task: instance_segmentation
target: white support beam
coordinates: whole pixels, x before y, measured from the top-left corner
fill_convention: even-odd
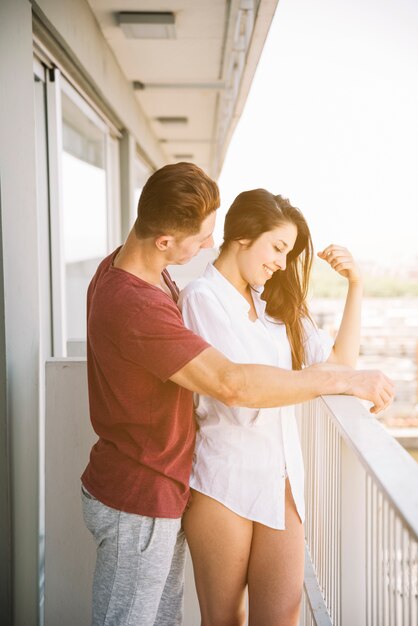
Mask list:
[[[134,165],[136,148],[135,140],[131,133],[125,131],[120,142],[120,179],[121,201],[121,228],[122,240],[125,240],[136,218],[136,210],[134,197],[135,181]]]
[[[39,263],[36,170],[35,121],[34,110],[32,19],[31,4],[26,0],[3,0],[0,4],[0,83],[1,87],[0,110],[0,157],[5,318],[8,422],[10,426],[12,545],[12,626],[37,626],[39,622],[39,519],[39,447],[40,391],[39,368],[41,334],[40,311]]]
[[[49,75],[46,85],[48,106],[47,111],[48,159],[50,206],[51,251],[53,328],[53,355],[59,357],[66,357],[66,319],[65,284],[64,237],[62,183],[62,158],[63,154],[62,137],[62,117],[60,77],[60,70],[47,70]]]

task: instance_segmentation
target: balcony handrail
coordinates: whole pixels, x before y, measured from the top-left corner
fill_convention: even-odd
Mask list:
[[[398,442],[383,427],[378,421],[358,399],[346,396],[329,395],[320,397],[322,401],[330,411],[333,419],[347,445],[352,449],[365,469],[379,485],[386,497],[395,509],[405,525],[414,537],[418,540],[418,464]]]

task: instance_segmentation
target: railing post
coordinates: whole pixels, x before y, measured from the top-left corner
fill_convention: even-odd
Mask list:
[[[341,457],[341,526],[340,530],[341,556],[341,626],[366,626],[366,610],[367,606],[366,587],[366,474],[353,451],[342,440]]]

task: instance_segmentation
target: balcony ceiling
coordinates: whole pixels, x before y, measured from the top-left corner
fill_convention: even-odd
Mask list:
[[[136,97],[149,123],[151,130],[160,143],[168,162],[192,160],[216,177],[219,173],[225,153],[237,120],[242,110],[251,82],[278,0],[173,0],[169,2],[156,0],[88,0],[97,21],[123,72],[134,90],[134,83],[141,83],[144,88],[135,90]],[[175,19],[175,39],[132,39],[127,37],[118,23],[118,12],[173,12]],[[183,118],[183,121],[165,121],[158,118]]]

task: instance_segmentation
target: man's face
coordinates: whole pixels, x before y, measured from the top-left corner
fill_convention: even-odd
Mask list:
[[[216,219],[216,211],[214,211],[206,217],[201,224],[199,232],[192,235],[175,237],[170,250],[170,264],[177,264],[181,265],[190,261],[203,248],[209,248],[213,247],[214,243],[212,236]]]

